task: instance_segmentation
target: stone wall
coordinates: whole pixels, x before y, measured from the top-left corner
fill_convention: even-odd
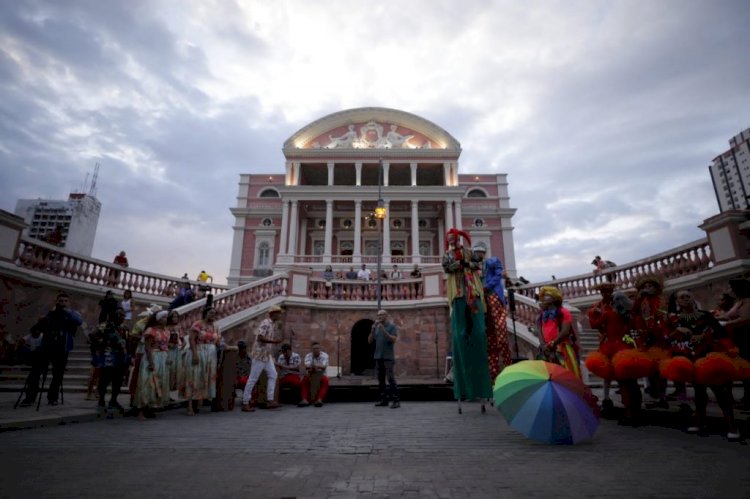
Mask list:
[[[374,311],[360,311],[294,307],[286,307],[283,328],[285,342],[292,341],[294,350],[302,355],[310,351],[311,341],[320,341],[322,350],[328,353],[330,366],[341,365],[343,375],[351,374],[353,331],[361,331],[363,326],[369,329],[369,323],[360,322],[374,320]],[[398,376],[424,376],[439,377],[443,376],[445,358],[449,349],[449,319],[447,307],[433,307],[422,309],[396,310],[391,311],[391,318],[399,330],[399,340],[396,346],[396,372]],[[235,344],[243,338],[250,346],[254,340],[254,332],[260,322],[265,316],[260,316],[223,333],[228,344]]]

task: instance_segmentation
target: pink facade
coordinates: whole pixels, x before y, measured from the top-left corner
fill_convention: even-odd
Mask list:
[[[470,233],[474,243],[486,247],[490,256],[501,256],[511,276],[516,273],[512,233],[512,217],[515,211],[510,205],[506,174],[458,174],[461,145],[448,132],[423,118],[400,111],[382,108],[359,108],[326,116],[297,131],[284,144],[285,165],[272,173],[241,175],[237,206],[231,209],[236,218],[234,242],[229,285],[238,285],[270,274],[274,270],[300,265],[321,271],[328,265],[341,272],[364,264],[373,267],[382,248],[382,265],[389,270],[394,263],[406,270],[440,265],[445,231],[454,226]],[[385,219],[377,219],[374,214],[379,198],[386,209]]]

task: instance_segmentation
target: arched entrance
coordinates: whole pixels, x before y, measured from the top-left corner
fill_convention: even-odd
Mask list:
[[[371,319],[362,319],[354,324],[351,331],[351,373],[357,375],[365,374],[365,371],[374,370],[375,365],[373,357],[375,345],[367,342],[373,323]]]

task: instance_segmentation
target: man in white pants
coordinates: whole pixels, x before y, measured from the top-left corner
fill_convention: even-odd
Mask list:
[[[244,388],[242,412],[254,412],[254,408],[250,406],[252,391],[260,376],[261,372],[265,370],[267,374],[267,391],[268,409],[274,409],[280,406],[274,399],[277,374],[274,363],[274,345],[282,343],[281,332],[277,330],[277,324],[282,313],[282,308],[278,306],[271,306],[268,311],[268,317],[261,322],[256,332],[256,338],[251,353],[252,364],[249,379]]]

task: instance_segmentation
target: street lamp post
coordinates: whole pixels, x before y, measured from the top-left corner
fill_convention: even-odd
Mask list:
[[[382,293],[381,286],[383,243],[383,234],[384,228],[383,226],[387,213],[382,196],[383,170],[383,161],[381,157],[379,161],[378,186],[378,197],[377,206],[375,209],[375,216],[379,221],[379,239],[377,259],[377,309],[380,310],[381,306]]]

